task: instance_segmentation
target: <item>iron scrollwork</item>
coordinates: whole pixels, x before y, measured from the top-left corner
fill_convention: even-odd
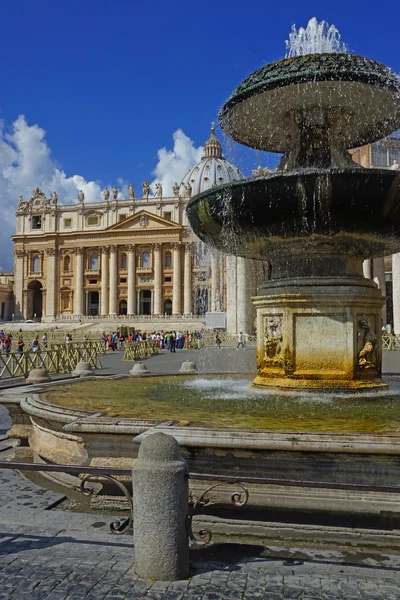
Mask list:
[[[102,474],[100,477],[106,479],[119,487],[128,501],[129,507],[129,517],[128,517],[122,521],[117,520],[112,522],[110,525],[111,532],[117,534],[123,534],[131,528],[133,523],[133,502],[128,490],[122,483],[113,476]],[[100,475],[87,475],[82,480],[80,486],[80,491],[84,496],[89,497],[95,493],[95,489],[85,487],[87,482],[94,479],[98,479]]]
[[[231,502],[236,507],[243,507],[247,502],[249,498],[249,492],[245,485],[239,482],[222,481],[212,485],[205,490],[189,510],[188,521],[188,532],[191,542],[198,545],[206,545],[210,543],[212,538],[212,532],[208,529],[202,529],[195,533],[194,534],[192,526],[193,524],[193,518],[198,507],[205,507],[214,503],[211,498],[207,496],[212,490],[221,485],[234,485],[240,487],[241,491],[234,492],[231,496]]]

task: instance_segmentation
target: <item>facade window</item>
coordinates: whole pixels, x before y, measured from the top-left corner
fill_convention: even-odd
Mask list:
[[[68,272],[70,271],[71,261],[70,257],[68,254],[64,259],[64,272]]]
[[[170,212],[165,212],[164,211],[163,216],[166,220],[172,220],[172,213]]]
[[[373,144],[371,147],[371,162],[373,166],[377,166],[384,167],[388,166],[388,149],[378,144]]]
[[[167,251],[165,255],[165,267],[167,268],[171,268],[172,266],[172,256],[171,252]]]
[[[127,280],[127,279],[125,276],[124,278],[120,278],[120,283],[122,284],[126,284]]]
[[[41,261],[39,256],[34,256],[32,259],[32,272],[35,273],[40,273],[41,271]]]
[[[89,281],[90,282],[88,283],[92,285],[97,284],[97,278],[96,280],[94,279],[90,279]]]
[[[125,214],[120,214],[119,217],[119,221],[124,221],[127,217],[127,215]]]
[[[32,216],[32,220],[31,222],[33,231],[34,230],[40,230],[42,227],[42,220],[41,216]]]
[[[171,283],[172,281],[172,277],[170,276],[166,276],[164,280],[166,284],[167,283]]]
[[[400,164],[400,148],[390,148],[389,151],[389,166],[391,166],[395,163],[396,163]]]
[[[72,218],[64,218],[63,222],[64,228],[72,228]]]
[[[94,253],[90,255],[89,264],[89,269],[92,270],[98,270],[99,266],[99,258],[97,253]]]
[[[127,269],[127,256],[124,252],[121,257],[121,269]]]
[[[150,252],[146,250],[142,254],[141,260],[141,264],[142,268],[148,268],[148,270],[151,266],[150,256]]]
[[[98,225],[99,223],[99,217],[96,215],[92,215],[87,217],[87,225]]]

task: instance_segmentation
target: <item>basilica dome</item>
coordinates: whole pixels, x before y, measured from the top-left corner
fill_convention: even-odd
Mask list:
[[[179,195],[188,197],[193,196],[216,186],[245,178],[238,168],[230,163],[223,157],[221,144],[215,134],[215,129],[213,124],[210,137],[205,144],[204,154],[200,162],[189,170],[185,175],[180,185]]]

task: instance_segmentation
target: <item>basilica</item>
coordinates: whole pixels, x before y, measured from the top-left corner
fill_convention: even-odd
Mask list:
[[[154,196],[150,191],[149,181],[142,182],[142,197],[137,197],[132,185],[128,186],[129,197],[121,200],[118,189],[104,189],[102,201],[86,204],[83,192],[79,191],[75,205],[60,205],[55,191],[49,198],[37,187],[29,200],[19,199],[16,217],[16,233],[13,237],[14,257],[15,318],[53,320],[60,317],[111,316],[178,315],[203,317],[207,313],[223,313],[220,323],[234,331],[238,328],[248,331],[253,328],[254,316],[249,312],[250,296],[256,292],[255,286],[246,283],[253,272],[251,262],[211,252],[195,239],[188,225],[185,208],[190,197],[214,186],[244,178],[241,172],[223,157],[221,146],[213,127],[201,161],[187,172],[180,183],[173,185],[173,196],[164,196],[161,183],[156,183]]]
[[[14,275],[13,302],[2,303],[2,311],[10,312],[12,305],[15,319],[40,319],[46,322],[61,318],[109,317],[124,315],[129,317],[171,315],[186,317],[213,315],[219,317],[213,322],[231,332],[253,333],[254,329],[254,312],[250,298],[257,294],[258,285],[268,277],[268,265],[260,262],[223,255],[207,248],[195,238],[188,225],[185,208],[191,196],[215,186],[242,179],[240,170],[225,159],[213,126],[201,160],[186,173],[181,182],[173,185],[173,196],[164,196],[161,183],[156,183],[154,195],[147,180],[143,182],[141,198],[137,196],[132,185],[128,187],[128,198],[121,199],[117,187],[112,190],[105,188],[98,202],[86,203],[83,191],[78,192],[76,204],[60,205],[55,191],[49,198],[37,187],[29,200],[19,199],[16,215],[16,233],[12,238],[14,245]],[[384,322],[394,322],[395,330],[400,332],[400,309],[392,299],[392,268],[400,272],[400,259],[398,255],[364,262],[364,275],[376,280],[383,293],[389,295],[388,313],[383,315]],[[397,168],[400,161],[400,139],[390,139],[352,151],[353,159],[363,166]],[[268,170],[260,168],[253,175],[268,175]],[[8,280],[5,284],[10,295],[10,284]]]

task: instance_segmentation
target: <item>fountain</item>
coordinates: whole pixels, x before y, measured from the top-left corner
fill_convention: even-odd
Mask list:
[[[362,277],[362,259],[400,250],[399,171],[363,169],[352,163],[346,148],[382,137],[400,125],[399,79],[388,69],[371,60],[327,50],[321,31],[330,32],[331,50],[342,50],[336,30],[315,24],[292,35],[288,58],[260,69],[243,82],[221,110],[221,127],[232,137],[254,147],[284,152],[279,171],[213,188],[189,201],[188,214],[194,230],[202,241],[231,254],[271,261],[273,279],[266,281],[255,301],[258,314],[258,373],[254,388],[243,374],[194,377],[194,364],[186,364],[175,377],[152,374],[139,364],[130,373],[141,377],[102,377],[95,381],[76,378],[67,385],[63,380],[19,391],[3,391],[0,400],[9,410],[14,425],[8,435],[21,441],[16,457],[40,462],[90,466],[130,466],[146,436],[160,431],[176,437],[191,472],[233,475],[244,482],[248,476],[287,479],[286,486],[250,486],[250,507],[268,509],[267,516],[284,513],[286,521],[296,514],[324,522],[327,514],[355,524],[369,518],[399,524],[400,508],[396,496],[382,490],[380,486],[397,485],[400,473],[400,426],[398,414],[399,383],[388,392],[381,376],[380,312],[384,299],[374,283]],[[40,481],[43,486],[58,486],[75,501],[80,480],[61,473],[45,473]],[[293,480],[336,483],[339,489],[300,488],[291,484]],[[340,490],[342,483],[378,486],[375,492]],[[301,56],[291,56],[292,45],[307,51],[310,45],[325,52]],[[204,481],[191,478],[189,487],[194,496],[204,493]],[[201,350],[195,358],[201,373]],[[335,389],[335,394],[308,393]]]
[[[188,218],[195,233],[204,242],[228,254],[267,261],[272,264],[271,280],[266,281],[253,301],[257,311],[257,376],[253,383],[259,386],[313,390],[329,389],[358,390],[386,387],[381,376],[381,309],[385,301],[375,283],[363,277],[362,260],[400,252],[400,173],[390,170],[361,168],[352,161],[348,149],[375,141],[387,135],[400,126],[400,79],[388,68],[371,59],[344,53],[337,30],[313,19],[306,30],[292,31],[286,58],[258,69],[241,83],[221,109],[219,117],[221,128],[236,141],[252,148],[283,153],[277,173],[219,186],[193,197],[187,207]]]

